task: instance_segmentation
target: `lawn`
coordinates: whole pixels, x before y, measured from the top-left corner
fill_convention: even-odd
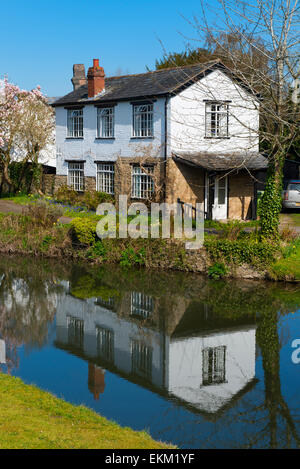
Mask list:
[[[94,412],[82,406],[74,406],[46,392],[40,390],[36,387],[24,384],[21,380],[4,374],[0,374],[0,449],[110,449],[165,449],[173,447],[162,443],[154,441],[146,432],[136,432],[128,428],[122,428],[118,425],[98,415]]]

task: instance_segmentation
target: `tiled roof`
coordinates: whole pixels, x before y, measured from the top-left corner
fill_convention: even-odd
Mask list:
[[[266,169],[268,165],[268,159],[261,154],[256,152],[241,152],[237,153],[233,152],[228,154],[224,153],[196,152],[180,152],[178,151],[173,154],[173,159],[184,164],[188,164],[195,167],[200,167],[208,170],[221,171],[236,169],[242,169],[255,170]]]
[[[110,102],[139,98],[139,99],[164,95],[171,93],[175,94],[183,88],[187,86],[196,79],[198,79],[217,68],[227,69],[219,60],[188,66],[158,70],[141,74],[105,78],[105,92],[93,98],[88,98],[88,89],[86,84],[82,86],[61,98],[52,105],[57,106],[70,104],[85,103]]]

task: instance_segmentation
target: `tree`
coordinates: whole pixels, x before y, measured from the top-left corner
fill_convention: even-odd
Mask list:
[[[10,164],[16,161],[22,162],[25,168],[25,163],[29,162],[36,166],[38,164],[41,151],[46,149],[53,141],[53,132],[54,126],[53,113],[52,109],[48,106],[46,99],[41,92],[39,87],[31,91],[25,91],[5,80],[0,95],[0,170],[2,173],[2,183],[5,182],[11,189],[16,189],[16,182],[11,179],[9,171]]]
[[[279,216],[281,208],[283,169],[285,158],[299,135],[300,116],[299,104],[293,103],[289,98],[289,90],[291,85],[299,77],[300,45],[299,29],[300,25],[300,9],[299,0],[255,0],[248,2],[241,0],[216,0],[220,8],[214,7],[216,24],[209,23],[206,13],[211,7],[202,0],[202,15],[200,19],[196,18],[190,23],[196,30],[199,37],[213,45],[213,49],[230,60],[230,68],[233,76],[242,79],[247,88],[255,92],[260,91],[259,111],[261,123],[259,131],[260,145],[268,150],[268,157],[269,161],[266,187],[259,208],[261,235],[266,238],[278,238]],[[249,129],[252,133],[256,129]]]

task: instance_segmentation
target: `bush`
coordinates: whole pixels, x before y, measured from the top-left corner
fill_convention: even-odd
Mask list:
[[[279,246],[265,242],[257,242],[250,240],[243,240],[231,241],[227,239],[215,239],[205,241],[204,245],[212,260],[216,262],[223,261],[230,263],[241,264],[246,263],[255,266],[263,266],[271,263],[274,259],[276,254],[279,250]]]
[[[113,200],[111,196],[110,195],[103,192],[93,191],[86,191],[83,196],[81,200],[82,205],[86,207],[89,210],[95,210],[95,212],[97,208],[100,203],[108,202],[112,202]]]
[[[50,205],[44,200],[39,200],[34,203],[27,206],[23,211],[24,215],[28,216],[33,224],[41,226],[48,228],[52,227],[59,219],[63,215],[63,211],[62,207],[58,205],[54,206]]]
[[[107,193],[101,192],[95,191],[97,190],[86,191],[82,194],[79,194],[68,186],[64,185],[57,190],[54,195],[55,200],[64,204],[74,206],[79,206],[87,209],[96,211],[99,204],[105,202],[113,202],[113,197]]]
[[[96,228],[97,222],[94,221],[88,218],[81,218],[77,217],[79,218],[74,218],[71,222],[72,229],[75,235],[78,242],[83,245],[90,245],[94,243],[96,238]]]
[[[216,263],[208,268],[208,276],[213,279],[218,279],[223,277],[227,274],[228,270],[224,263]]]
[[[123,267],[130,267],[136,265],[145,265],[145,250],[146,249],[142,248],[137,251],[135,251],[132,247],[128,247],[122,252],[120,261],[120,265]]]
[[[74,205],[76,204],[78,199],[78,195],[77,192],[66,185],[62,185],[55,193],[54,196],[55,200],[64,204]]]

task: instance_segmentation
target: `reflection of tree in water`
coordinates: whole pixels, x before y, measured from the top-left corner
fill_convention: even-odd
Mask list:
[[[19,362],[17,350],[19,346],[23,345],[27,348],[40,347],[46,342],[48,333],[48,326],[53,320],[55,315],[57,294],[59,287],[56,283],[56,277],[55,273],[51,273],[46,269],[42,269],[40,265],[29,264],[25,262],[17,264],[12,262],[5,265],[0,264],[0,301],[1,305],[0,310],[0,336],[5,342],[7,371],[11,372],[12,368],[17,367]]]

